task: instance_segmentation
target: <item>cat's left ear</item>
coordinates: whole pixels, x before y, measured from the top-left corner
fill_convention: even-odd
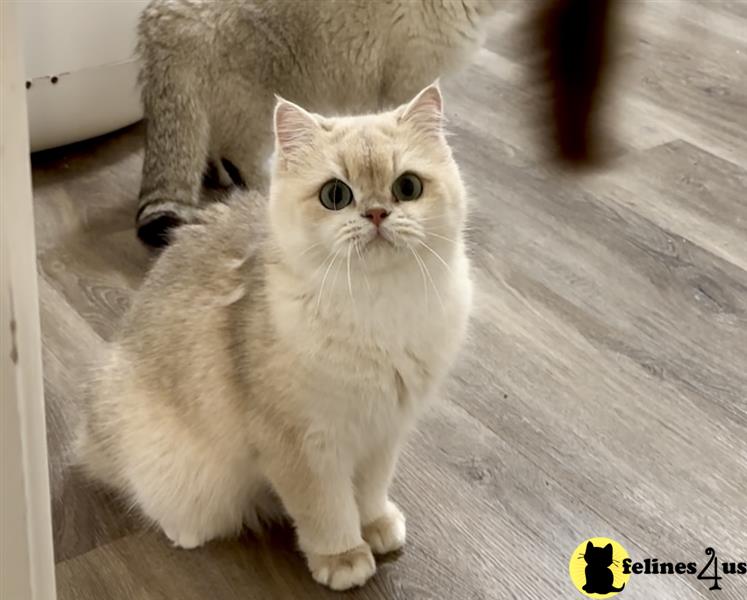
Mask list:
[[[417,126],[428,133],[439,134],[443,133],[443,101],[438,80],[424,89],[412,100],[404,107],[399,118],[399,122],[409,122]]]
[[[320,129],[320,125],[312,114],[297,105],[278,96],[274,114],[274,123],[277,152],[287,157],[292,155],[301,149],[310,145],[313,141],[316,134]]]

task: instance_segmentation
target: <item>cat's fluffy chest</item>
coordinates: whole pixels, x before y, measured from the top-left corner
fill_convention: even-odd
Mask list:
[[[471,295],[471,286],[466,270],[466,261],[457,261],[452,275],[439,281],[443,306],[432,297],[421,297],[423,290],[412,282],[418,282],[417,273],[402,273],[400,281],[385,281],[373,292],[359,288],[351,298],[346,286],[333,287],[325,293],[323,303],[319,303],[316,296],[308,294],[290,278],[279,277],[269,289],[271,317],[281,341],[294,355],[298,377],[308,379],[302,387],[317,396],[310,401],[315,411],[323,406],[336,415],[355,420],[357,414],[379,414],[383,417],[394,419],[415,413],[446,371],[463,336]],[[329,383],[325,393],[318,394],[325,382]]]

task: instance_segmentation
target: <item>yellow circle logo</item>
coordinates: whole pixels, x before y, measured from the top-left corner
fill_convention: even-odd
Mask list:
[[[569,572],[571,580],[580,593],[592,598],[611,598],[622,591],[630,578],[630,574],[623,574],[623,561],[630,556],[621,545],[613,540],[606,538],[597,537],[586,540],[578,546],[571,557],[569,565]]]

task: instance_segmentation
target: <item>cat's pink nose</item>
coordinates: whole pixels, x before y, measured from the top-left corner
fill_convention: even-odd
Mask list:
[[[372,221],[374,225],[378,228],[383,220],[391,213],[382,208],[374,208],[366,211],[363,216],[368,219]]]

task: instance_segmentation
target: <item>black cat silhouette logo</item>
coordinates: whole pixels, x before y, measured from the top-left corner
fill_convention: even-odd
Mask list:
[[[591,538],[581,543],[571,557],[569,568],[570,578],[580,593],[592,598],[610,598],[623,591],[630,575],[623,572],[623,561],[629,556],[623,547],[613,540],[606,538]]]

